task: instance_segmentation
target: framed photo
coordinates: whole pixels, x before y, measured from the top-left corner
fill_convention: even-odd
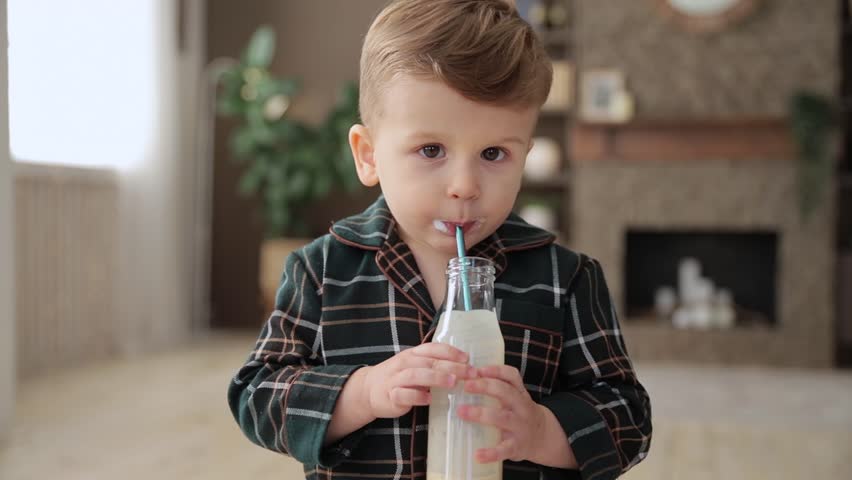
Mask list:
[[[609,69],[584,70],[581,80],[581,100],[580,107],[582,119],[588,122],[597,123],[622,123],[628,121],[633,115],[633,103],[632,98],[625,88],[625,82],[623,73],[617,70]]]

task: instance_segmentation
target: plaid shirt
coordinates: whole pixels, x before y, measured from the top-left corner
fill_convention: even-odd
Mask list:
[[[248,438],[262,447],[291,456],[304,464],[307,479],[423,478],[426,471],[428,407],[416,407],[400,418],[376,420],[332,445],[322,446],[338,394],[352,372],[362,366],[378,364],[401,351],[430,340],[438,316],[410,249],[399,237],[395,222],[382,197],[363,213],[335,223],[329,233],[291,255],[286,262],[273,313],[263,327],[252,353],[229,385],[228,399],[233,415]],[[563,427],[580,466],[579,472],[545,467],[528,462],[504,462],[504,479],[572,478],[605,479],[615,478],[647,456],[651,437],[650,399],[633,371],[599,263],[554,244],[553,236],[512,215],[495,233],[469,250],[468,255],[489,258],[497,265],[495,292],[497,312],[506,347],[505,361],[519,370],[533,399],[551,410]]]

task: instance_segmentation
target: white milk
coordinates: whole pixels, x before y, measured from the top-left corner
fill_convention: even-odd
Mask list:
[[[465,404],[475,404],[489,406],[499,405],[494,398],[464,393],[462,381],[452,389],[431,388],[432,398],[429,413],[427,480],[500,480],[502,476],[502,462],[479,464],[473,456],[477,449],[497,446],[501,433],[496,428],[460,420],[456,414],[458,406]],[[470,364],[479,367],[504,363],[504,343],[495,312],[488,310],[452,311],[448,323],[446,312],[440,317],[433,342],[449,344],[470,354]]]

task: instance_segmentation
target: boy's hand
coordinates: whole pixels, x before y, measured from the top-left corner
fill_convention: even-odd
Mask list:
[[[475,453],[476,460],[481,463],[488,463],[506,460],[518,461],[530,459],[535,452],[545,426],[546,417],[542,407],[533,400],[525,389],[521,375],[517,369],[508,365],[496,365],[477,369],[480,378],[465,382],[465,391],[495,398],[500,402],[500,407],[489,407],[466,405],[459,407],[458,415],[465,420],[493,426],[501,430],[501,441],[496,447],[480,449]]]
[[[430,405],[431,397],[429,387],[451,388],[457,381],[475,377],[476,369],[466,364],[468,356],[465,352],[445,344],[435,343],[426,343],[398,353],[389,359],[377,365],[363,368],[368,370],[364,378],[363,400],[370,410],[372,416],[376,418],[395,418],[405,414],[414,406]]]

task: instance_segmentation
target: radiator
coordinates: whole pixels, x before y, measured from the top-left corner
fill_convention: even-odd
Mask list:
[[[17,309],[17,361],[19,377],[25,378],[61,366],[85,362],[105,357],[118,349],[118,331],[116,296],[118,215],[118,192],[115,177],[108,173],[76,173],[69,169],[54,170],[45,167],[17,173],[15,180],[15,273]]]

